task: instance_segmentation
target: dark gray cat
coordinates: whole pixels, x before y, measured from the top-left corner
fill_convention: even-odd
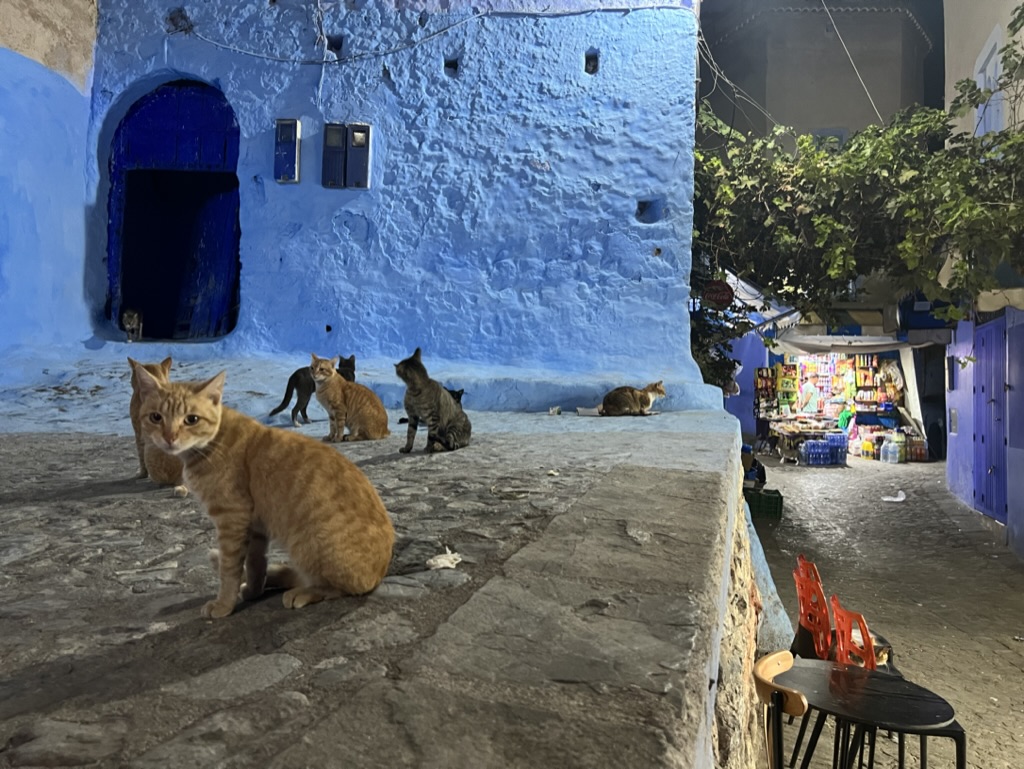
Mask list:
[[[421,421],[426,423],[428,429],[426,450],[430,452],[451,451],[468,445],[471,437],[471,423],[461,406],[440,383],[430,378],[421,360],[421,351],[418,347],[412,356],[395,364],[396,374],[407,386],[403,403],[409,419],[406,445],[399,450],[403,453],[409,453],[412,449],[417,429]]]
[[[452,397],[456,404],[461,406],[462,399],[464,394],[464,389],[454,390],[449,388],[445,388]],[[407,424],[409,421],[408,417],[403,417],[398,420],[398,424]]]
[[[309,401],[316,390],[316,385],[310,367],[306,366],[295,371],[289,378],[285,395],[280,405],[270,412],[270,416],[274,416],[288,406],[294,392],[298,391],[298,397],[295,405],[291,412],[293,426],[299,427],[298,414],[302,415],[304,421],[307,425],[310,421],[306,412]],[[339,362],[337,368],[338,373],[348,381],[355,381],[355,358],[354,354],[347,358],[339,357]]]

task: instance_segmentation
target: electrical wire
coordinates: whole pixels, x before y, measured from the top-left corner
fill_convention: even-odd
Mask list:
[[[239,54],[276,62],[303,66],[307,65],[346,64],[368,59],[387,56],[413,49],[464,25],[484,18],[523,17],[537,18],[574,16],[596,13],[628,13],[647,10],[668,10],[683,11],[696,14],[693,8],[656,3],[647,5],[627,6],[618,6],[580,10],[523,12],[507,11],[484,11],[475,13],[414,41],[388,49],[375,51],[366,51],[343,57],[328,60],[325,53],[322,59],[299,59],[268,54],[246,49],[207,37],[196,31],[190,23],[188,29],[175,30],[172,34],[180,32],[190,35],[210,45]]]
[[[837,37],[841,43],[853,68],[856,75],[877,117],[880,125],[885,123],[869,91],[837,26],[831,12],[826,4],[825,0],[821,0],[821,4],[829,18],[829,20],[836,32]]]

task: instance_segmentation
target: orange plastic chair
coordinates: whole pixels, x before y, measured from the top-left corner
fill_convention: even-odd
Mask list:
[[[832,630],[828,607],[820,580],[817,576],[817,571],[811,562],[809,570],[798,563],[798,567],[793,573],[797,593],[799,614],[799,625],[793,651],[798,656],[810,656],[806,641],[800,637],[810,633],[813,644],[814,656],[820,659],[828,659],[832,641]]]
[[[835,660],[841,663],[855,665],[872,670],[877,669],[876,656],[873,640],[863,615],[843,608],[837,595],[831,595],[832,612],[835,620]],[[860,639],[855,637],[854,630],[855,625]]]

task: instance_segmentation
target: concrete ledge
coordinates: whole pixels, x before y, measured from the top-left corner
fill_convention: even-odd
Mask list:
[[[738,424],[721,411],[618,420],[475,413],[473,446],[442,456],[397,454],[404,437],[341,447],[378,486],[400,533],[392,576],[378,594],[287,611],[273,595],[215,623],[199,620],[198,609],[216,583],[205,559],[211,525],[190,500],[179,500],[143,481],[117,481],[132,465],[131,439],[74,434],[8,435],[0,445],[0,460],[11,474],[11,491],[0,500],[0,523],[14,547],[8,552],[0,608],[11,647],[0,686],[0,740],[17,766],[45,757],[86,755],[101,765],[138,767],[293,766],[685,768],[751,769],[759,740],[751,681],[758,604],[740,492]],[[456,571],[427,572],[421,562],[444,543],[468,558]],[[576,431],[581,422],[603,429]]]

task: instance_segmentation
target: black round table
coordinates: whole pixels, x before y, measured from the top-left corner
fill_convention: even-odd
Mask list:
[[[955,717],[954,709],[945,699],[922,686],[899,676],[829,661],[796,658],[792,668],[776,677],[777,683],[802,691],[810,706],[847,721],[894,731],[911,731],[942,727],[951,724]]]
[[[880,729],[896,732],[926,735],[933,729],[938,734],[954,723],[955,711],[945,699],[924,687],[897,675],[834,662],[815,659],[796,658],[792,668],[775,677],[775,682],[803,693],[810,707],[820,710],[801,769],[809,765],[812,751],[826,716],[831,715],[837,719],[837,724],[856,725],[858,733]],[[957,767],[966,767],[966,744],[962,739],[957,742]],[[874,744],[872,740],[869,766],[873,762]],[[900,766],[903,759],[901,737]],[[841,754],[846,758],[845,746]]]

